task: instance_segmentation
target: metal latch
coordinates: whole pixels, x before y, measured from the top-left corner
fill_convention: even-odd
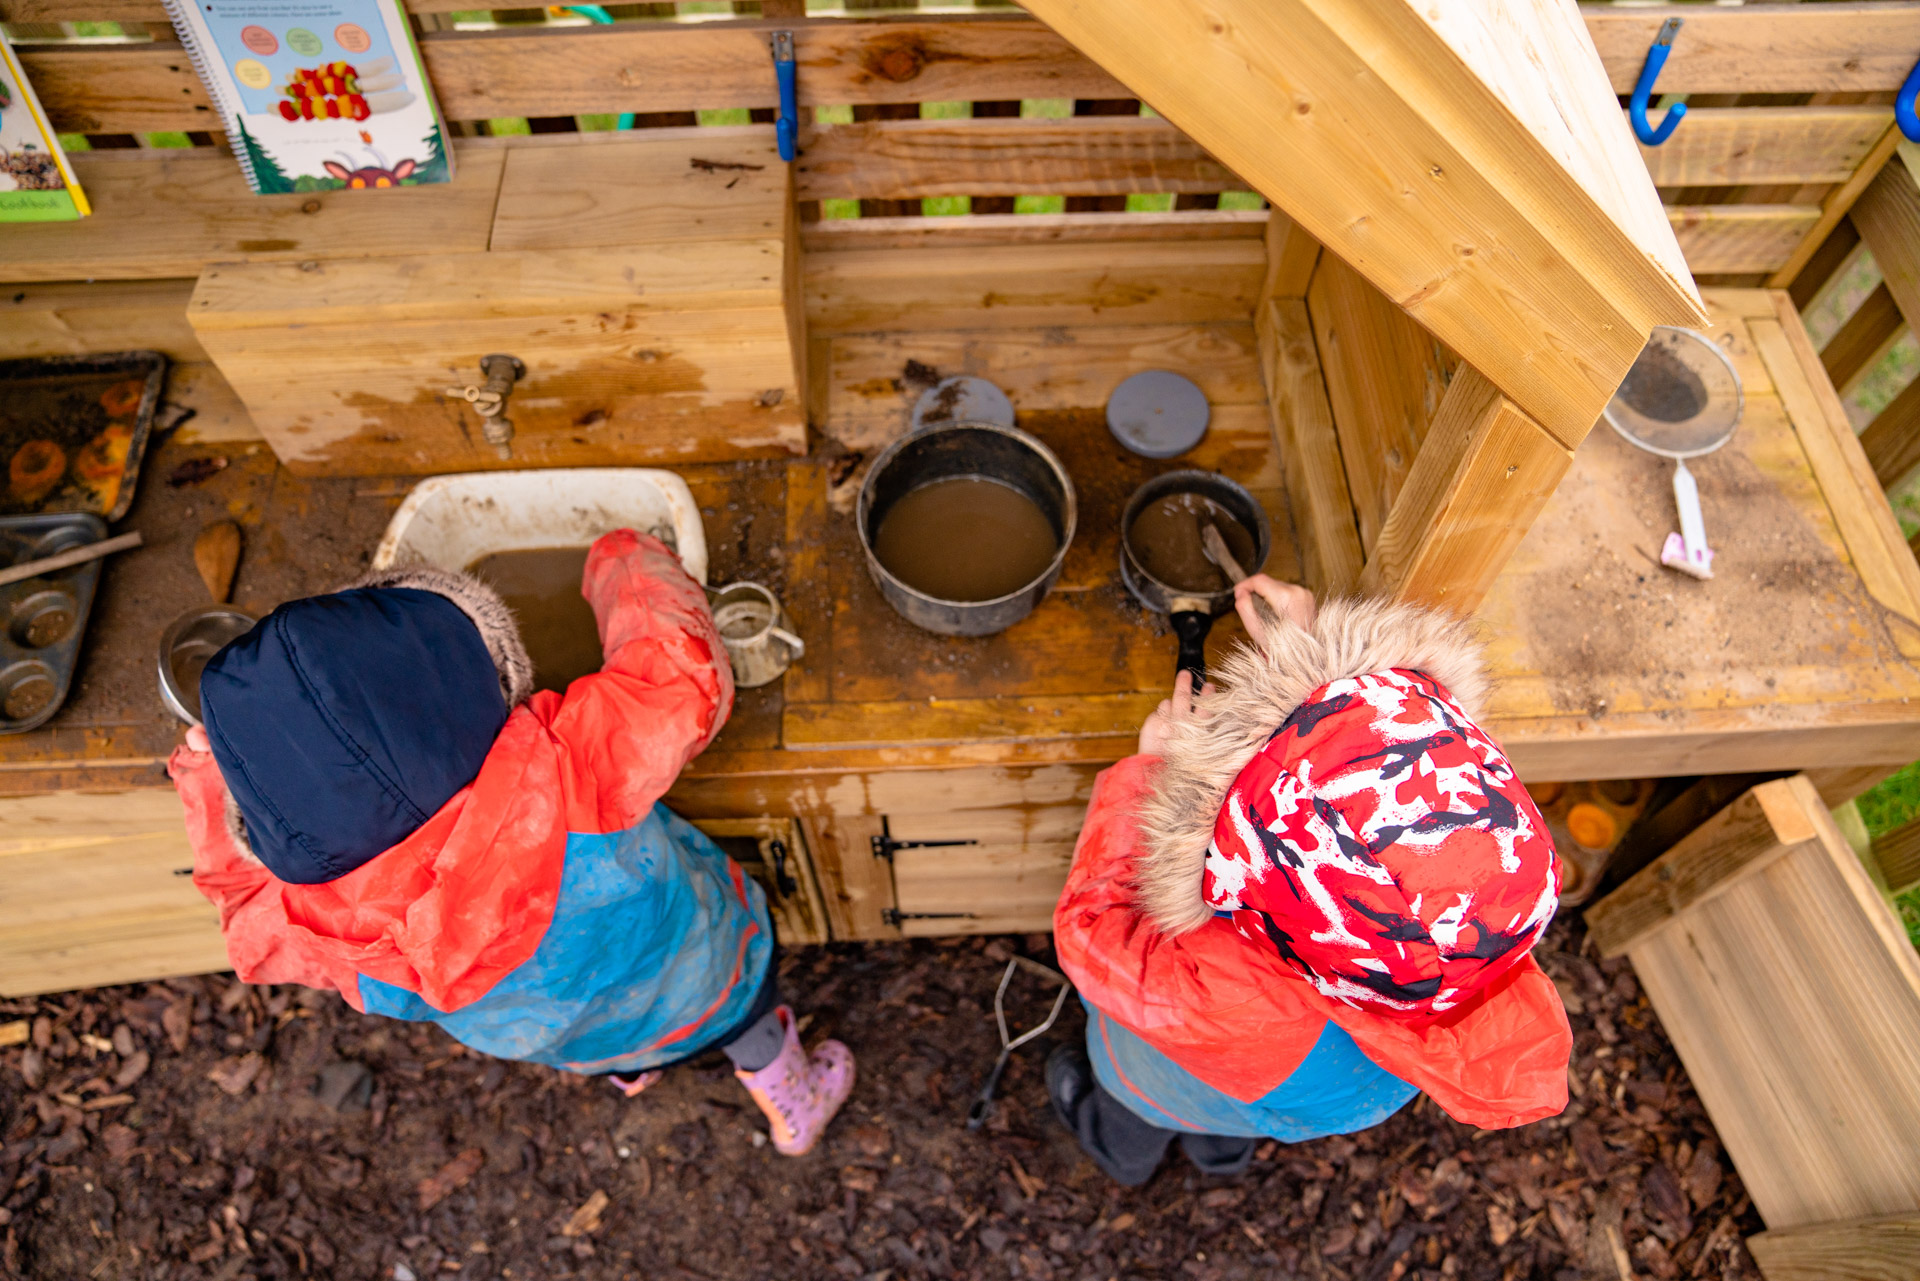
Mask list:
[[[881,913],[884,923],[893,928],[899,928],[904,920],[969,920],[977,918],[977,914],[969,912],[939,913],[903,912],[896,907],[887,907]]]
[[[780,896],[789,897],[796,895],[800,888],[797,882],[787,870],[788,850],[785,841],[775,838],[768,841],[768,849],[772,862],[772,874],[775,887]]]
[[[980,844],[975,839],[934,840],[897,840],[891,836],[889,818],[882,816],[882,833],[870,837],[871,848],[874,857],[892,862],[895,851],[902,849],[967,846]]]
[[[494,446],[501,459],[510,459],[514,427],[506,415],[507,401],[516,383],[525,373],[524,362],[510,354],[495,353],[482,357],[480,367],[485,380],[483,385],[447,388],[446,395],[466,400],[473,405],[482,420],[484,440]]]

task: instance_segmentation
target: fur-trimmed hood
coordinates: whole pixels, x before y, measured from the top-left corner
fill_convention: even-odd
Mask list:
[[[1139,813],[1144,848],[1133,869],[1137,905],[1161,931],[1175,935],[1200,927],[1214,915],[1204,897],[1203,873],[1218,814],[1234,780],[1308,696],[1330,682],[1399,668],[1422,672],[1444,687],[1470,718],[1478,719],[1487,689],[1480,648],[1463,620],[1419,606],[1374,600],[1338,599],[1324,603],[1310,631],[1286,622],[1270,630],[1263,646],[1240,645],[1216,668],[1217,690],[1196,701],[1195,716],[1171,730],[1156,782]]]

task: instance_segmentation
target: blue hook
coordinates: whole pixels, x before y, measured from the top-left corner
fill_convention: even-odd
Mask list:
[[[779,95],[779,111],[776,121],[776,140],[782,162],[793,162],[797,156],[798,114],[795,50],[793,34],[790,30],[773,32],[770,43],[777,76]]]
[[[1654,83],[1669,57],[1672,43],[1682,23],[1679,17],[1669,17],[1664,22],[1648,54],[1630,99],[1629,116],[1633,131],[1643,146],[1658,146],[1668,139],[1687,112],[1685,103],[1673,104],[1657,129],[1649,124],[1647,113]],[[1920,118],[1916,118],[1916,128],[1920,130]]]
[[[1894,109],[1897,122],[1904,137],[1911,142],[1920,143],[1920,112],[1916,112],[1916,98],[1920,98],[1920,63],[1916,63],[1915,67],[1908,74],[1896,98]]]

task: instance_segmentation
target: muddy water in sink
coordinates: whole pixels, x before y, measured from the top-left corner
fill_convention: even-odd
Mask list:
[[[1010,486],[972,476],[936,481],[909,492],[892,505],[874,533],[874,552],[883,565],[905,584],[938,600],[961,602],[989,601],[1023,589],[1045,572],[1060,547],[1052,525],[1036,503]]]
[[[492,585],[513,612],[535,670],[536,688],[563,691],[571,681],[600,669],[603,658],[593,611],[581,594],[581,583],[588,547],[570,547],[515,550],[490,554],[473,563],[467,570]]]

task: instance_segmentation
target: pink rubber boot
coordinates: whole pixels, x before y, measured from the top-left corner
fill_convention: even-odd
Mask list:
[[[809,1055],[800,1042],[790,1006],[780,1006],[776,1012],[785,1029],[785,1040],[778,1058],[759,1071],[736,1070],[736,1074],[769,1121],[776,1151],[797,1157],[810,1150],[849,1095],[855,1080],[855,1060],[846,1045],[834,1040],[824,1041]]]
[[[608,1074],[607,1079],[628,1098],[636,1097],[661,1079],[664,1074],[662,1070],[649,1070],[626,1077],[615,1074]]]

